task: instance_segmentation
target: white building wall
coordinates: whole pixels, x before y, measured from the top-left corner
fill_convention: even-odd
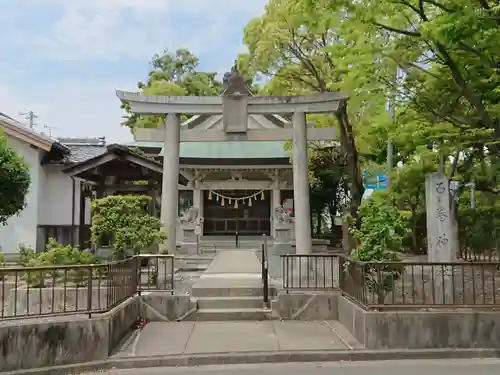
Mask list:
[[[62,166],[56,165],[48,165],[44,167],[45,179],[43,189],[43,196],[40,201],[41,205],[41,209],[39,215],[39,225],[79,225],[80,195],[80,181],[76,179],[75,187],[74,206],[74,221],[72,221],[72,203],[73,193],[72,178],[62,172]]]
[[[41,174],[42,167],[39,165],[44,152],[34,148],[26,143],[9,136],[7,136],[8,145],[14,149],[17,153],[23,157],[25,161],[29,166],[31,178],[31,183],[30,188],[26,197],[26,207],[19,215],[9,218],[6,226],[0,226],[0,246],[4,253],[16,253],[20,244],[28,245],[34,247],[36,246],[37,223],[39,208],[40,181],[43,183],[44,178]]]

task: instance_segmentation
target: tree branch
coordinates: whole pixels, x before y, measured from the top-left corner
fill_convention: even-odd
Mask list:
[[[492,60],[482,52],[464,43],[460,43],[460,48],[458,49],[467,52],[469,52],[475,55],[481,60],[485,63],[491,68],[496,69],[500,69],[500,63],[496,63],[496,62]]]
[[[458,162],[459,161],[460,149],[457,149],[455,153],[453,161],[451,166],[450,169],[449,179],[452,179],[454,175],[457,168]]]
[[[434,6],[448,13],[454,13],[457,11],[450,8],[445,7],[444,5],[437,2],[438,1],[430,0],[425,0],[423,1]]]
[[[403,35],[414,37],[421,37],[421,34],[418,32],[407,31],[394,28],[387,25],[382,24],[375,21],[372,21],[372,25],[373,23],[374,25],[382,28],[388,31],[396,33]]]

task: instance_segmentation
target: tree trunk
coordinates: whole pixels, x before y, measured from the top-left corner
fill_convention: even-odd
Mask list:
[[[360,205],[364,191],[359,163],[359,157],[355,142],[352,125],[349,121],[347,113],[347,104],[344,104],[342,108],[339,108],[339,111],[336,116],[339,122],[341,147],[344,152],[347,166],[347,170],[350,182],[350,186],[351,200],[349,210],[353,218],[357,218],[357,211]]]
[[[417,219],[416,208],[415,207],[411,207],[411,227],[412,231],[411,235],[412,241],[412,253],[416,254],[419,252],[418,237],[417,230],[418,232],[418,224]]]

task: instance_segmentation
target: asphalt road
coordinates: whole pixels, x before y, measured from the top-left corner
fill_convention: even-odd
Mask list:
[[[420,375],[491,375],[500,373],[500,359],[470,359],[466,360],[418,360],[336,363],[292,363],[241,365],[219,365],[215,366],[156,368],[121,370],[115,369],[105,372],[87,373],[84,375],[102,375],[106,373],[113,375],[161,375],[165,374],[192,375],[210,374],[217,375],[335,375]]]

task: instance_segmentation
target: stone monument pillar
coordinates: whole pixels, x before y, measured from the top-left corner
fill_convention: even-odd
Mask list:
[[[452,221],[450,209],[450,197],[449,180],[443,173],[434,173],[426,176],[426,204],[427,226],[428,252],[428,261],[432,263],[451,263],[455,258],[456,250],[452,248],[454,247]],[[434,291],[430,291],[435,303],[449,303],[453,300],[452,277],[451,267],[448,265],[438,265],[431,266],[428,270],[433,276],[433,281],[429,287],[434,289]]]
[[[439,173],[429,174],[426,178],[426,203],[427,225],[428,247],[428,258],[429,262],[453,262],[455,253],[452,247],[452,227],[450,211],[450,200],[449,179],[443,174]]]

